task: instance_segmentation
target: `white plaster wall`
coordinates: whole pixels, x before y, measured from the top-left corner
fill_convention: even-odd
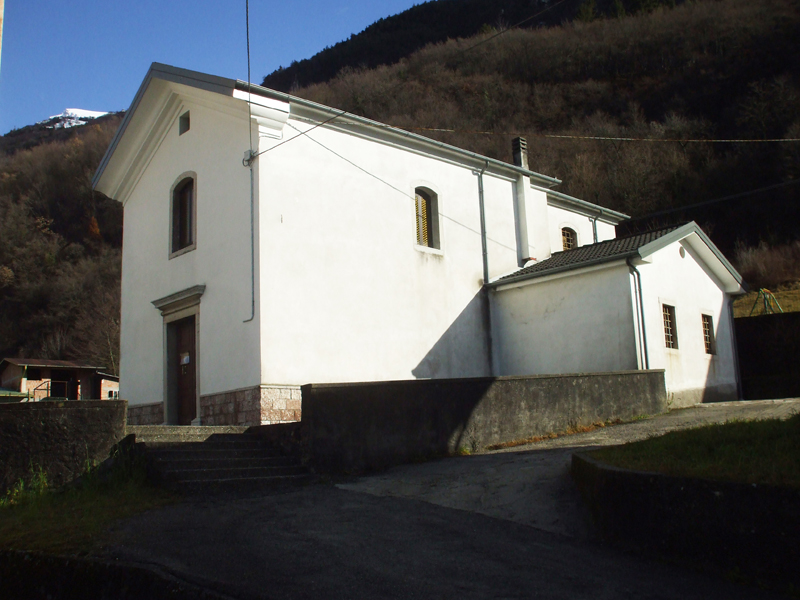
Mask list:
[[[577,245],[582,246],[595,243],[592,223],[589,217],[569,211],[559,207],[547,205],[549,227],[548,231],[552,252],[563,251],[562,228],[569,227],[577,233]],[[598,242],[614,239],[616,235],[614,226],[597,220],[597,230]]]
[[[666,385],[669,399],[673,406],[685,406],[704,401],[733,400],[738,398],[733,343],[732,324],[728,306],[730,299],[713,276],[707,271],[688,245],[684,246],[685,256],[680,255],[681,243],[675,243],[654,254],[652,263],[638,266],[642,277],[647,343],[650,368],[665,368]],[[661,304],[668,304],[675,307],[678,339],[678,349],[674,350],[666,348]],[[706,354],[703,339],[701,314],[711,314],[716,332],[717,355]]]
[[[552,252],[562,249],[560,238],[557,246],[551,249],[549,216],[546,193],[529,187],[526,191],[526,215],[527,219],[529,251],[526,255],[540,261],[549,258]]]
[[[569,273],[565,276],[546,279],[520,287],[495,291],[492,295],[492,316],[496,354],[497,374],[511,376],[542,374],[628,370],[637,368],[637,352],[635,338],[631,283],[628,267],[624,263],[597,270]]]
[[[152,305],[152,301],[199,284],[207,285],[199,307],[198,364],[198,385],[201,395],[259,384],[258,314],[252,323],[243,323],[250,315],[250,172],[242,166],[242,155],[249,145],[246,109],[238,116],[222,113],[188,101],[178,114],[190,109],[191,125],[190,131],[178,136],[177,116],[125,205],[124,214],[125,233],[123,252],[120,394],[133,405],[162,401],[164,392],[164,324],[160,311]],[[180,175],[188,171],[197,172],[197,248],[170,260],[170,190]]]
[[[320,127],[309,134],[260,157],[260,176],[262,381],[287,384],[487,375],[489,370],[481,300],[482,260],[477,176],[469,169]],[[517,269],[513,182],[484,174],[490,278]],[[425,249],[415,246],[414,189],[420,185],[432,189],[439,197],[441,251]],[[309,127],[290,119],[290,124],[303,129]],[[318,145],[315,140],[336,151],[341,157]],[[296,133],[287,126],[287,136]]]

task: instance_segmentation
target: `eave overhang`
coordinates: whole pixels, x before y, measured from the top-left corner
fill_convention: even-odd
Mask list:
[[[560,184],[560,180],[375,121],[307,100],[242,81],[224,78],[153,62],[92,179],[92,188],[123,202],[139,170],[147,163],[148,156],[180,109],[181,96],[204,97],[206,101],[240,114],[248,114],[261,125],[270,124],[281,127],[289,116],[319,124],[325,121],[324,127],[341,130],[459,164],[467,168],[517,180],[523,175],[544,189]],[[209,93],[218,95],[217,101],[210,100]]]

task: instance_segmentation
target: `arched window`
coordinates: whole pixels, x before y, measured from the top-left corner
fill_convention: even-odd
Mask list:
[[[416,241],[417,245],[440,249],[438,197],[434,192],[425,188],[415,188],[416,235]]]
[[[561,229],[562,235],[562,246],[564,251],[569,250],[577,247],[577,236],[576,232],[572,228],[565,227]]]
[[[175,186],[172,196],[172,218],[171,250],[173,254],[194,249],[196,242],[196,221],[195,182],[194,177],[186,177]]]

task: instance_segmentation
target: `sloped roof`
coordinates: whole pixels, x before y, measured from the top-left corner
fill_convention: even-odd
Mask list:
[[[678,228],[678,226],[670,227],[582,246],[569,250],[556,252],[548,259],[533,264],[507,276],[502,277],[498,281],[513,279],[524,276],[536,277],[562,271],[625,258],[637,255],[640,248]]]
[[[91,365],[74,361],[46,359],[14,358],[5,358],[0,361],[0,365],[6,363],[18,366],[40,368],[57,368],[80,369],[103,370],[105,367]]]
[[[553,253],[550,258],[533,264],[513,273],[500,278],[489,285],[494,287],[604,263],[636,257],[645,260],[655,252],[673,243],[684,240],[697,250],[701,259],[708,263],[713,263],[712,270],[724,283],[726,291],[733,293],[743,293],[747,288],[741,276],[703,232],[694,221],[684,224],[645,232],[583,246],[569,250]]]

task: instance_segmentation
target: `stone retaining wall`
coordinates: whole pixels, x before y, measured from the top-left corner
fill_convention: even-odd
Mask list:
[[[663,370],[606,373],[464,379],[443,379],[341,384],[311,384],[302,387],[302,406],[304,434],[310,459],[319,470],[354,472],[372,470],[434,456],[462,451],[477,452],[489,445],[523,439],[602,421],[666,412],[666,396]]]
[[[48,483],[55,488],[71,481],[85,471],[88,463],[100,462],[107,458],[111,448],[124,437],[127,403],[123,400],[87,401],[74,400],[62,402],[53,401],[0,404],[0,494],[19,480],[29,483],[32,477],[31,469],[41,468],[47,475]]]
[[[164,405],[162,401],[157,403],[131,406],[128,407],[127,416],[127,421],[129,425],[160,425],[164,423]]]

